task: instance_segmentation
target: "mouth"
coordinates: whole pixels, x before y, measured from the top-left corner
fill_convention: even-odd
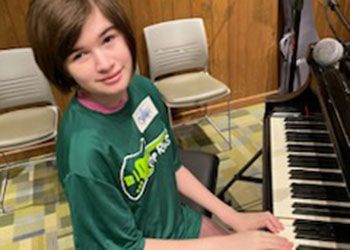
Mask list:
[[[118,71],[111,74],[105,77],[98,80],[98,81],[103,83],[107,85],[111,85],[114,84],[120,80],[122,76],[122,69],[119,69]]]

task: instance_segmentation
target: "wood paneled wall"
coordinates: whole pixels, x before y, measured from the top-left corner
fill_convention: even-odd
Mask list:
[[[312,0],[313,4],[314,18],[320,38],[329,37],[334,37],[333,33],[329,27],[326,22],[326,17],[324,5],[324,0]],[[342,40],[350,42],[350,32],[346,30],[345,26],[341,23],[337,15],[328,8],[326,9],[329,15],[330,22],[334,27],[336,31]],[[346,16],[349,21],[350,18],[350,0],[338,0],[342,13]]]
[[[202,17],[205,21],[209,50],[209,69],[214,76],[229,85],[232,91],[232,99],[234,100],[258,94],[275,89],[277,85],[277,65],[276,61],[278,57],[277,46],[278,34],[277,30],[278,22],[278,1],[263,0],[244,0],[239,1],[231,0],[130,0],[126,3],[137,37],[141,72],[148,74],[147,56],[144,39],[142,32],[143,27],[157,22],[179,18],[190,17]]]
[[[129,16],[136,35],[138,51],[138,59],[141,73],[148,75],[147,55],[142,31],[145,26],[161,21],[179,18],[192,17],[202,17],[205,21],[208,39],[209,53],[209,69],[213,75],[227,84],[232,90],[232,103],[249,103],[261,100],[265,93],[276,90],[278,86],[278,45],[280,25],[279,1],[275,0],[121,0]],[[25,15],[29,0],[0,0],[0,49],[28,46],[25,30]],[[325,23],[325,17],[323,7],[324,0],[312,0],[314,11],[315,19],[320,37],[331,36],[332,34]],[[334,14],[330,13],[332,23],[344,39],[350,40],[350,35],[341,24]],[[55,96],[59,105],[64,109],[70,96],[63,96],[54,89]],[[340,0],[341,8],[346,15],[350,17],[350,1]],[[220,109],[221,105],[217,105]]]

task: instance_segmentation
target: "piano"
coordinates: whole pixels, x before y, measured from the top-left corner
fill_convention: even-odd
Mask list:
[[[312,76],[309,82],[305,84],[298,90],[283,96],[275,95],[268,97],[265,108],[263,138],[263,208],[270,211],[281,220],[286,229],[280,233],[294,243],[294,249],[302,250],[350,249],[350,95],[349,62],[342,62],[338,68],[332,66],[322,67],[310,59],[310,65],[312,69]]]

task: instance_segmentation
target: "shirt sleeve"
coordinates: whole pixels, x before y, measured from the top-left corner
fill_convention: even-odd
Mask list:
[[[121,192],[115,187],[106,182],[82,176],[75,173],[70,173],[64,180],[65,193],[69,202],[74,233],[74,239],[77,249],[106,249],[111,250],[118,249],[143,249],[145,242],[141,231],[137,229],[132,213],[122,196]]]
[[[174,165],[175,171],[176,171],[183,165],[180,158],[177,142],[174,132],[169,123],[168,121],[168,130],[172,146],[173,153]]]

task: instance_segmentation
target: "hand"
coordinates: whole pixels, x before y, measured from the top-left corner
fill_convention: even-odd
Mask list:
[[[283,230],[283,226],[279,220],[269,212],[262,212],[248,213],[234,212],[229,218],[225,218],[224,222],[238,232],[241,231],[253,230],[267,228],[270,232],[275,233],[277,233]]]
[[[284,238],[271,233],[260,231],[248,231],[244,232],[237,233],[230,235],[227,243],[229,249],[252,250],[266,250],[264,249],[273,250],[288,250],[292,249],[293,245],[291,242]]]

